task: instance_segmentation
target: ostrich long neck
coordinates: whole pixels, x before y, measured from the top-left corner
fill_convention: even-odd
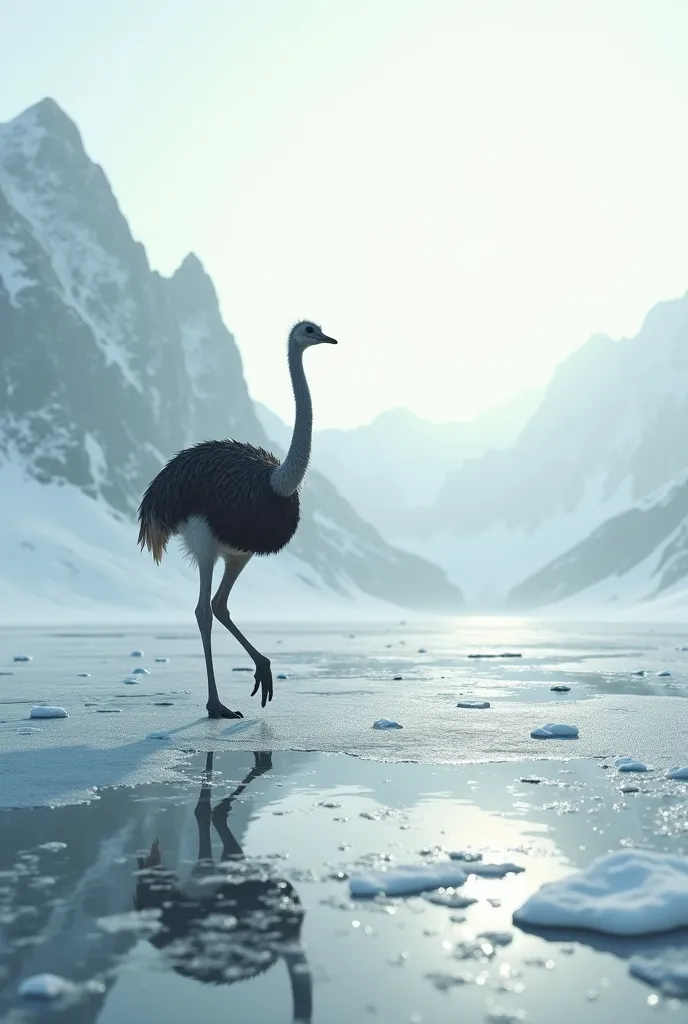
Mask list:
[[[295,402],[295,418],[293,434],[288,453],[283,463],[273,471],[271,478],[272,487],[280,496],[289,497],[295,493],[304,477],[310,460],[312,435],[312,406],[310,394],[303,367],[303,351],[295,346],[289,349],[288,361]]]

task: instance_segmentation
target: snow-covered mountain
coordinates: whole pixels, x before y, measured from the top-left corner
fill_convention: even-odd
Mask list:
[[[191,583],[180,562],[156,571],[154,584],[150,565],[136,552],[135,512],[144,487],[170,455],[198,439],[233,436],[260,444],[269,443],[246,388],[238,346],[222,321],[213,285],[196,256],[190,254],[170,279],[151,270],[143,245],[135,241],[102,169],[87,157],[77,126],[48,98],[0,127],[0,482],[0,551],[3,567],[0,601],[3,613],[29,601],[90,606],[95,601],[147,607],[149,602],[190,607]],[[287,553],[244,575],[263,580],[255,610],[296,613],[304,592],[321,611],[328,605],[353,608],[361,598],[425,610],[448,611],[461,608],[461,594],[436,565],[388,545],[319,473],[311,473],[303,493],[303,523]],[[179,573],[180,588],[170,585]]]
[[[688,465],[688,295],[653,308],[636,337],[619,341],[596,335],[558,368],[541,404],[513,446],[467,461],[451,475],[425,521],[427,536],[422,542],[409,538],[419,552],[442,560],[453,576],[460,574],[468,602],[505,602],[515,607],[542,605],[580,594],[592,605],[615,600],[639,599],[686,580],[688,543],[682,521],[687,511],[685,475]]]
[[[535,390],[518,395],[466,422],[436,423],[423,419],[405,408],[392,409],[376,417],[371,423],[352,429],[327,429],[314,432],[313,464],[331,480],[346,499],[388,539],[423,528],[422,511],[436,500],[450,472],[457,469],[465,459],[478,456],[490,448],[501,448],[513,443],[541,400],[543,392]],[[285,446],[291,430],[278,416],[257,402],[257,413],[268,437]]]

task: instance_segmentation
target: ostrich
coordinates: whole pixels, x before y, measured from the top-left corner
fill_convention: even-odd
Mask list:
[[[234,802],[251,782],[272,769],[271,751],[254,752],[254,767],[230,795],[212,807],[213,752],[207,754],[203,783],[195,810],[199,838],[198,859],[187,882],[163,865],[163,852],[156,838],[147,857],[138,857],[139,872],[133,901],[136,911],[157,910],[159,929],[148,941],[163,953],[174,972],[206,984],[229,984],[259,976],[282,960],[287,968],[290,984],[293,1022],[308,1024],[312,1018],[312,980],[301,938],[305,910],[293,886],[261,865],[248,862],[227,821]],[[214,862],[211,841],[211,823],[223,842],[219,864]],[[225,922],[234,919],[234,926],[228,928]]]
[[[312,321],[300,321],[290,330],[288,347],[288,362],[295,402],[295,424],[288,453],[283,463],[266,450],[233,440],[205,441],[177,453],[149,484],[139,508],[139,546],[150,551],[156,563],[160,563],[170,537],[180,535],[184,549],[199,571],[199,597],[195,612],[203,646],[207,675],[208,699],[206,706],[209,718],[243,718],[241,712],[231,710],[220,702],[212,661],[211,634],[213,615],[225,626],[253,660],[255,667],[253,697],[261,686],[261,707],[273,698],[273,682],[269,659],[256,650],[232,621],[226,604],[232,587],[252,556],[278,553],[292,538],[300,521],[299,490],[310,460],[312,433],[312,404],[303,366],[304,349],[321,343],[337,344]],[[225,568],[219,587],[211,601],[214,566],[221,557]]]

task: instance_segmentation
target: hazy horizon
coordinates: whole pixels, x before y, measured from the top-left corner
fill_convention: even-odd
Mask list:
[[[308,360],[318,428],[364,424],[386,409],[403,406],[433,421],[464,420],[524,390],[544,386],[556,365],[595,332],[631,336],[654,303],[686,291],[688,208],[684,200],[688,143],[679,131],[688,92],[682,41],[688,30],[688,8],[674,0],[655,6],[637,2],[526,3],[383,0],[330,6],[310,0],[158,5],[122,0],[116,10],[71,0],[55,8],[47,0],[30,0],[4,13],[6,52],[0,121],[50,94],[77,121],[90,155],[103,165],[136,237],[144,242],[153,266],[169,274],[191,249],[198,253],[216,284],[227,324],[237,334],[251,394],[290,423],[293,409],[283,350],[290,321],[312,316],[342,341],[338,349],[311,353]]]

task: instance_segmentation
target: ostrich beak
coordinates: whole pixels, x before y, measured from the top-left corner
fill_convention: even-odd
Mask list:
[[[319,339],[320,343],[338,344],[337,340],[326,335],[322,334]]]

